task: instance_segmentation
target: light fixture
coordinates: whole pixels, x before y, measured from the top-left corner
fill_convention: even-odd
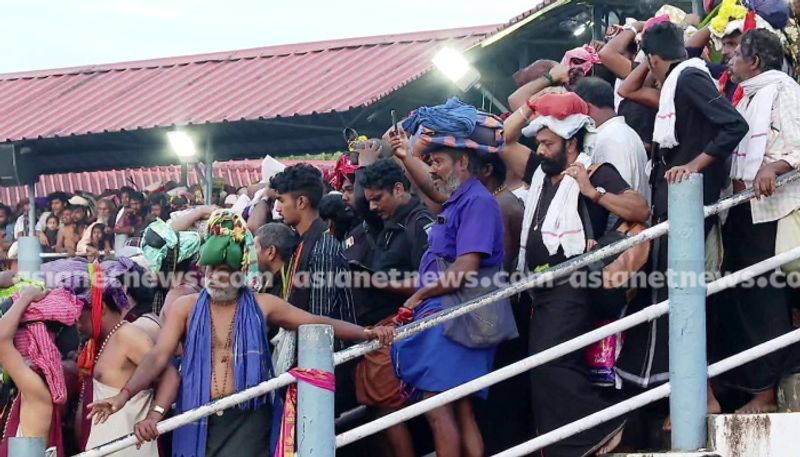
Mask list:
[[[584,34],[587,28],[587,24],[581,24],[574,30],[573,34],[575,37],[579,37]]]
[[[480,73],[470,65],[461,52],[449,47],[444,47],[434,57],[432,61],[437,68],[462,91],[466,92],[480,81]]]
[[[197,149],[193,139],[185,130],[173,130],[168,132],[167,133],[167,139],[172,149],[179,158],[189,158],[197,156]]]

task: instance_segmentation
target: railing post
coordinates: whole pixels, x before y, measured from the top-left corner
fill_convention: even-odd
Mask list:
[[[297,451],[298,457],[335,457],[334,393],[330,391],[299,381],[298,387],[297,442]],[[333,354],[333,327],[325,325],[304,325],[299,328],[298,365],[301,369],[313,369],[333,373],[334,369]]]
[[[35,226],[37,222],[35,208],[35,186],[32,184],[27,185],[29,205],[29,212],[28,217],[29,221],[28,232],[25,236],[20,237],[18,241],[18,272],[30,278],[34,277],[38,274],[42,262],[40,256],[42,250],[41,245],[36,235]]]
[[[8,455],[15,457],[44,457],[45,453],[45,441],[41,438],[33,438],[13,437],[9,439]]]
[[[669,218],[668,253],[669,291],[669,350],[670,380],[672,387],[670,406],[672,428],[671,441],[673,451],[696,451],[706,446],[707,385],[706,332],[705,240],[703,206],[703,177],[699,174],[692,174],[680,183],[670,185],[668,192]]]

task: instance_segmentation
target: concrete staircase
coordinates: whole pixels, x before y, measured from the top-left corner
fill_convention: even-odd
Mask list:
[[[713,415],[708,418],[708,450],[694,453],[653,453],[611,454],[617,457],[655,457],[659,456],[678,457],[800,457],[800,413],[782,413],[778,414],[744,415]]]

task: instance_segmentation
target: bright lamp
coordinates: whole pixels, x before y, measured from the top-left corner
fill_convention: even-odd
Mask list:
[[[197,150],[194,142],[191,136],[186,132],[182,130],[175,130],[167,132],[167,138],[172,149],[178,157],[185,158],[193,157],[197,155]]]
[[[480,80],[480,73],[472,67],[463,55],[463,54],[454,49],[449,47],[445,47],[438,52],[432,60],[435,66],[462,91],[466,92]]]

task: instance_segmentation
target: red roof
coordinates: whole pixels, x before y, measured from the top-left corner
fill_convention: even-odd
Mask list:
[[[153,183],[171,181],[180,182],[180,166],[164,166],[148,168],[45,175],[35,184],[37,196],[43,196],[56,191],[63,191],[71,194],[77,191],[85,191],[98,195],[109,189],[119,189],[124,186],[130,186],[132,181],[137,188],[142,189]],[[237,161],[214,162],[214,177],[222,178],[225,184],[237,187],[248,186],[261,180],[261,160],[241,160]],[[26,187],[0,187],[0,202],[13,208],[20,201],[28,197]],[[306,160],[305,163],[309,163],[323,170],[328,168],[332,169],[336,165],[334,161]],[[187,179],[189,185],[197,184],[199,180],[193,168],[189,167]],[[296,160],[280,160],[287,166],[301,162]]]
[[[10,141],[196,124],[295,116],[346,110],[370,104],[429,71],[433,54],[447,41],[449,46],[466,49],[497,29],[497,25],[278,46],[199,55],[55,70],[48,70],[0,75],[0,140]]]

